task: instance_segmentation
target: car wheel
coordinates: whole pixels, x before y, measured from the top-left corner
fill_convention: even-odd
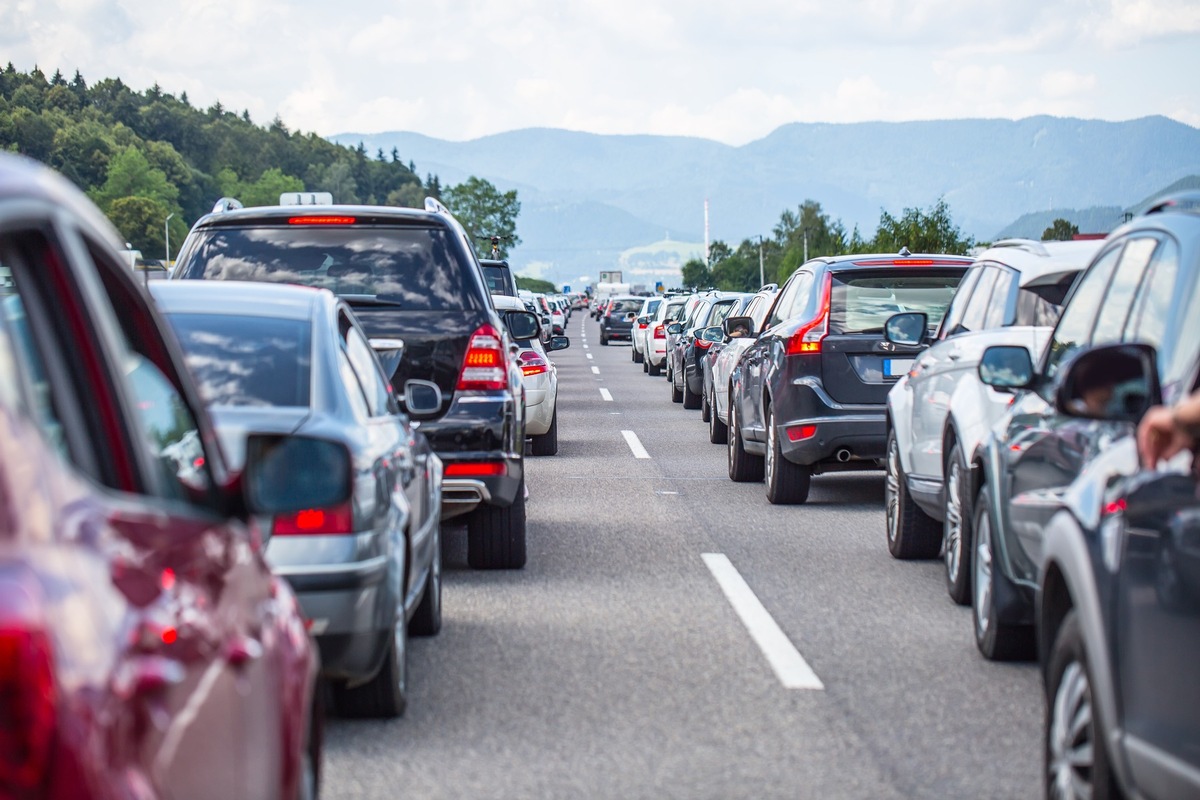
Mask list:
[[[715,389],[709,400],[708,404],[710,409],[709,424],[709,434],[710,442],[714,444],[726,444],[728,436],[728,429],[725,423],[720,421],[715,404]]]
[[[649,373],[649,363],[647,359],[643,356],[641,360],[642,368],[644,373]]]
[[[526,516],[524,490],[524,481],[518,488],[516,498],[510,507],[500,507],[488,504],[482,505],[468,516],[468,564],[475,569],[522,569],[526,562]]]
[[[769,409],[766,416],[767,442],[765,461],[765,475],[766,493],[768,501],[775,505],[803,504],[807,500],[811,483],[811,469],[807,466],[796,464],[786,459],[782,453],[773,415],[773,409]]]
[[[700,395],[690,390],[686,373],[684,370],[682,378],[681,400],[684,408],[692,410],[699,409],[701,405],[701,399]]]
[[[728,472],[730,479],[736,482],[751,482],[763,480],[763,458],[751,454],[745,451],[740,434],[736,412],[736,408],[731,399],[729,410],[728,439]]]
[[[550,427],[545,434],[532,436],[532,454],[535,456],[552,456],[556,454],[558,449],[557,432],[557,412],[555,408]]]
[[[999,623],[996,590],[1000,581],[1004,580],[999,565],[995,563],[990,505],[984,486],[975,502],[974,531],[972,613],[977,647],[987,659],[999,661],[1024,660],[1032,657],[1034,650],[1033,627],[1010,625]]]
[[[1093,696],[1093,685],[1087,663],[1087,656],[1077,612],[1071,610],[1064,618],[1050,653],[1046,678],[1047,697],[1044,736],[1046,797],[1055,800],[1096,800],[1122,797],[1110,767],[1106,743],[1098,717],[1099,710]]]
[[[701,402],[700,408],[702,421],[706,423],[710,421],[711,415],[711,406],[709,400],[710,395],[703,390],[703,383],[702,385],[702,390],[700,394]]]
[[[648,374],[653,377],[657,377],[661,375],[662,369],[660,365],[653,364],[649,364],[647,368]]]
[[[911,498],[900,462],[898,443],[894,430],[889,430],[887,441],[885,492],[885,518],[888,548],[892,556],[898,559],[924,559],[937,557],[941,546],[942,532],[938,523],[922,511]]]
[[[423,596],[409,624],[409,634],[416,636],[433,636],[439,632],[442,624],[441,613],[442,573],[441,536],[440,529],[435,533],[436,540],[433,544],[433,555]]]
[[[314,686],[309,718],[299,766],[300,772],[295,796],[297,800],[315,800],[319,797],[323,746],[323,736],[325,716],[325,706],[324,697],[326,684],[319,678]]]
[[[609,342],[607,335],[603,332],[601,332],[600,337],[600,345],[607,346]]]
[[[945,511],[943,527],[943,554],[947,591],[952,600],[959,605],[968,605],[971,601],[971,565],[972,543],[970,519],[970,475],[966,466],[961,446],[956,442],[951,450],[946,469],[945,500]]]
[[[631,361],[636,364],[638,360],[637,356],[637,352],[635,347],[631,347]]]
[[[335,705],[341,715],[353,717],[393,718],[403,715],[407,702],[407,627],[401,611],[395,621],[383,665],[374,677],[364,684],[351,688],[343,684],[335,688]]]
[[[675,403],[682,403],[684,398],[684,391],[676,386],[675,381],[675,372],[673,368],[668,376],[671,386],[671,400]]]

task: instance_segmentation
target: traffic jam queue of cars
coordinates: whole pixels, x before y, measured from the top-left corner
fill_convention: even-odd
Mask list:
[[[800,266],[781,287],[767,286],[752,296],[710,291],[648,299],[624,323],[632,327],[632,360],[651,376],[666,375],[672,401],[700,411],[712,443],[726,446],[729,479],[762,484],[770,504],[805,504],[814,479],[851,470],[884,471],[883,543],[895,559],[941,559],[948,598],[970,608],[972,636],[984,659],[1039,660],[1046,694],[1044,781],[1048,798],[1200,798],[1200,560],[1200,251],[1200,192],[1167,197],[1099,241],[999,241],[974,257],[907,253],[817,257]],[[628,334],[600,310],[601,341]],[[619,315],[633,301],[612,298]]]
[[[408,699],[408,636],[435,636],[441,627],[441,522],[465,521],[470,567],[519,570],[525,563],[525,455],[557,452],[556,375],[548,354],[570,345],[519,300],[506,264],[481,265],[462,226],[433,199],[422,210],[342,205],[243,208],[227,197],[193,226],[169,281],[140,281],[122,261],[119,235],[89,200],[61,176],[23,157],[0,153],[0,264],[10,276],[0,300],[0,797],[81,799],[138,797],[314,798],[321,778],[323,713],[382,718],[403,715]]]

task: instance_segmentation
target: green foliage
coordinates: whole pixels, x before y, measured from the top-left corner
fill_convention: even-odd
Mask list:
[[[557,292],[557,287],[552,282],[540,279],[518,276],[514,276],[518,289],[522,289],[537,293],[553,293]]]
[[[441,199],[476,242],[480,251],[490,255],[489,237],[498,237],[499,258],[506,258],[510,249],[521,243],[516,233],[516,221],[521,209],[516,190],[501,193],[489,181],[473,176],[463,183],[449,188],[441,192]],[[440,185],[427,185],[427,189],[440,189]]]
[[[712,273],[702,259],[691,259],[681,267],[683,287],[695,290],[712,286]]]
[[[106,210],[107,215],[124,239],[136,249],[141,250],[144,256],[158,258],[164,256],[165,240],[164,224],[170,212],[167,205],[156,199],[144,196],[128,196],[113,200]],[[176,245],[182,241],[177,238]]]
[[[1042,241],[1071,241],[1079,232],[1078,226],[1071,223],[1067,220],[1062,218],[1055,219],[1050,227],[1046,228],[1041,237]]]
[[[924,212],[917,208],[905,208],[899,220],[886,211],[882,211],[879,225],[871,249],[876,252],[895,253],[905,246],[911,253],[945,254],[964,254],[973,246],[973,239],[964,236],[951,219],[949,208],[944,199],[940,198],[928,211]]]
[[[156,201],[166,208],[174,207],[178,198],[178,189],[168,181],[165,171],[152,166],[142,151],[131,145],[114,155],[109,163],[104,185],[90,193],[92,198],[106,213],[115,201],[123,198],[142,197]]]

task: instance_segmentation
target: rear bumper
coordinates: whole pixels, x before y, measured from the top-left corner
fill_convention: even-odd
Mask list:
[[[791,462],[807,466],[818,465],[826,469],[872,469],[881,466],[886,453],[886,413],[884,405],[842,405],[834,402],[815,380],[801,378],[788,385],[783,395],[772,398],[781,452]],[[809,438],[794,440],[788,435],[808,426],[816,427]]]

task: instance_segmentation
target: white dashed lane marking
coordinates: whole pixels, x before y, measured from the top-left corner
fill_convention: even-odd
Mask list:
[[[605,388],[600,388],[599,391],[603,400],[605,401],[612,402],[613,398],[610,392]]]
[[[635,432],[628,430],[622,430],[621,432],[627,443],[635,458],[642,459],[650,459],[651,457],[640,441]]]

